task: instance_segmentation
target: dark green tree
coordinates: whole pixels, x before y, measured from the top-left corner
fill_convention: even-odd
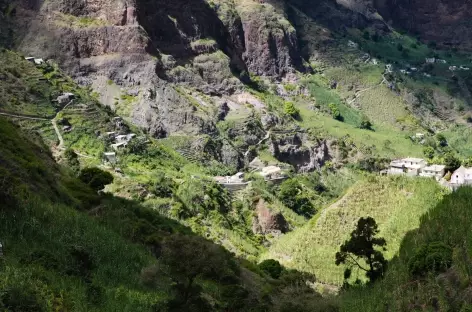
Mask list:
[[[303,186],[295,179],[288,179],[281,184],[278,195],[279,199],[284,203],[284,205],[293,210],[297,213],[308,217],[313,215],[316,211],[309,198],[308,198],[303,190]]]
[[[77,155],[74,150],[73,150],[69,148],[65,150],[64,154],[64,158],[68,167],[75,173],[77,174],[80,170],[80,163]]]
[[[272,259],[268,259],[263,261],[258,265],[261,270],[262,270],[273,278],[278,279],[283,271],[283,268],[277,260]]]
[[[288,102],[288,101],[284,103],[284,112],[288,115],[292,116],[294,118],[298,118],[299,116],[299,111],[295,106],[293,102]]]
[[[436,138],[438,142],[439,146],[444,147],[446,147],[448,144],[447,140],[445,136],[442,134],[440,133],[436,135]]]
[[[435,241],[428,244],[425,244],[416,250],[415,255],[409,260],[408,264],[408,268],[411,275],[416,276],[424,276],[428,274],[429,271],[434,273],[446,271],[452,264],[453,249],[449,246],[439,241]]]
[[[163,198],[171,197],[173,193],[176,188],[176,183],[170,177],[166,176],[164,172],[158,172],[155,177],[154,183],[153,192],[156,196]]]
[[[449,152],[444,155],[444,165],[446,166],[445,170],[448,171],[453,172],[461,166],[461,162],[453,153]]]
[[[349,278],[352,267],[357,267],[366,272],[366,276],[369,278],[370,282],[374,282],[383,276],[387,267],[387,262],[379,248],[385,251],[386,241],[382,238],[376,237],[379,231],[378,226],[373,218],[368,217],[366,218],[360,218],[355,229],[351,234],[351,238],[345,241],[340,247],[340,251],[336,253],[336,265],[345,264],[347,265],[345,277],[347,279]],[[360,259],[366,262],[367,268],[364,264],[360,263]]]
[[[373,125],[369,119],[365,116],[363,116],[362,120],[361,120],[359,128],[361,129],[372,130],[373,130],[372,127]]]
[[[344,120],[343,119],[341,115],[341,114],[337,105],[333,103],[330,103],[328,106],[328,107],[330,111],[331,116],[335,119],[340,121]]]
[[[435,151],[431,146],[427,146],[423,149],[423,153],[428,159],[432,159],[434,157]]]
[[[172,281],[172,289],[174,293],[174,298],[169,304],[169,310],[174,311],[206,311],[210,310],[206,301],[201,295],[201,287],[198,282],[200,279],[207,279],[218,282],[224,279],[237,283],[239,273],[235,264],[226,252],[221,247],[203,239],[197,236],[174,235],[163,242],[158,265],[154,265],[146,269],[142,273],[142,278],[144,283],[150,286],[159,282],[165,276]]]
[[[127,147],[128,152],[133,154],[140,155],[144,154],[146,152],[147,148],[147,139],[144,137],[138,137],[133,139],[128,142]]]
[[[103,189],[107,185],[112,183],[114,179],[112,175],[108,172],[100,169],[96,167],[92,167],[86,168],[80,171],[79,178],[81,181],[90,186],[93,190],[98,191]]]

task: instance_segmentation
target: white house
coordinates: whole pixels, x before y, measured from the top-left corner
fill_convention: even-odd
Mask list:
[[[114,150],[118,150],[119,149],[127,146],[128,142],[126,141],[122,142],[121,142],[113,144],[111,146]]]
[[[432,166],[423,167],[425,168],[421,169],[420,176],[425,177],[431,177],[436,179],[437,180],[441,179],[444,176],[445,172],[445,166],[443,165],[430,165]]]
[[[426,167],[426,162],[424,159],[416,158],[404,158],[406,159],[395,160],[390,163],[390,167],[388,171],[389,174],[399,174],[418,175],[422,168]]]
[[[349,46],[347,47],[353,48],[357,48],[358,46],[358,44],[350,40],[349,40],[347,45]]]
[[[462,166],[456,170],[451,176],[451,178],[450,183],[454,185],[467,185],[472,184],[472,168],[467,168]]]
[[[105,152],[104,155],[104,159],[108,162],[112,164],[115,164],[117,162],[116,153],[114,152]]]

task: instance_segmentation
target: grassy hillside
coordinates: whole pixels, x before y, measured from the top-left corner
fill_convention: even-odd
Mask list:
[[[472,244],[471,238],[472,220],[470,205],[472,198],[472,189],[464,188],[445,197],[440,203],[421,218],[419,228],[408,232],[401,243],[398,255],[392,259],[385,279],[370,287],[355,288],[342,293],[342,311],[382,311],[386,309],[393,311],[470,311],[472,304],[470,298],[472,272],[471,268]],[[438,271],[425,271],[423,276],[412,276],[409,272],[409,262],[417,253],[419,248],[432,243],[442,243],[452,248],[452,263],[450,268],[444,268]]]
[[[339,246],[346,240],[360,217],[371,216],[376,220],[380,228],[380,235],[386,238],[388,248],[387,257],[391,258],[398,252],[402,238],[408,231],[418,227],[420,217],[429,211],[442,198],[442,191],[435,181],[427,179],[416,179],[397,177],[380,177],[368,176],[368,177],[354,185],[342,199],[322,211],[306,225],[284,236],[270,247],[269,251],[264,257],[277,259],[287,267],[316,274],[317,278],[323,282],[338,285],[342,284],[344,268],[335,266],[335,253],[339,250]]]
[[[3,247],[0,259],[0,309],[8,311],[242,311],[283,311],[294,297],[309,311],[318,311],[330,304],[311,291],[304,283],[308,277],[295,271],[285,271],[279,279],[273,279],[252,263],[238,260],[221,247],[195,235],[187,228],[134,201],[121,199],[108,195],[98,195],[87,186],[73,177],[69,170],[56,164],[38,136],[24,135],[20,129],[0,117],[0,208],[0,234]]]

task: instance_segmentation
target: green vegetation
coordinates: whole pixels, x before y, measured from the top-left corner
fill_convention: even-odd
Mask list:
[[[272,259],[268,259],[263,261],[258,265],[260,269],[266,273],[270,276],[275,279],[279,278],[283,270],[283,268],[278,261]]]
[[[319,211],[317,215],[304,226],[282,237],[274,243],[263,257],[278,260],[286,267],[316,274],[319,281],[337,285],[343,285],[343,268],[335,266],[335,255],[341,245],[349,236],[359,218],[369,216],[375,219],[379,226],[379,235],[386,240],[388,248],[384,255],[386,259],[390,259],[398,252],[403,235],[418,226],[420,217],[432,209],[442,197],[443,192],[438,184],[434,180],[399,177],[389,177],[367,176],[352,187],[342,199],[328,207]],[[364,273],[354,269],[350,281],[353,282],[358,278],[362,279]]]
[[[380,248],[384,251],[386,251],[386,240],[375,236],[379,233],[378,226],[374,219],[370,217],[359,219],[356,229],[351,233],[351,237],[340,246],[340,251],[336,253],[336,265],[344,264],[347,265],[344,275],[344,279],[349,280],[353,267],[363,270],[371,283],[383,277],[387,268],[387,263],[381,251],[377,250]],[[367,267],[359,263],[361,261],[366,263]]]
[[[297,213],[304,216],[309,217],[317,213],[310,199],[307,195],[302,184],[298,180],[294,179],[288,179],[281,184],[280,189],[278,195],[279,198],[285,206],[293,210]]]
[[[342,294],[342,311],[378,311],[387,305],[394,311],[404,311],[413,306],[434,310],[436,306],[443,311],[466,311],[471,308],[470,301],[461,299],[467,297],[468,287],[471,277],[470,270],[471,260],[471,237],[470,232],[472,228],[470,205],[472,198],[472,190],[468,188],[463,188],[445,197],[437,206],[422,217],[418,228],[409,231],[402,241],[398,255],[391,260],[385,278],[370,287],[353,288]]]
[[[299,111],[295,106],[293,102],[285,102],[284,105],[284,112],[288,115],[294,118],[298,118],[299,116]]]
[[[83,182],[89,186],[96,191],[102,190],[105,186],[113,182],[113,177],[110,173],[95,167],[90,168],[85,168],[80,171],[78,178]]]

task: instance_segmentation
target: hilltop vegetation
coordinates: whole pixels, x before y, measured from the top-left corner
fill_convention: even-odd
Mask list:
[[[468,310],[469,278],[468,236],[461,238],[454,225],[468,233],[466,204],[470,191],[461,189],[453,198],[433,180],[377,176],[394,157],[427,157],[429,162],[446,164],[449,169],[471,163],[472,75],[464,68],[449,69],[470,63],[470,55],[397,30],[374,11],[345,7],[350,2],[292,0],[284,1],[227,0],[121,1],[98,0],[94,5],[55,1],[33,8],[28,1],[0,0],[0,43],[37,57],[52,58],[43,64],[34,65],[21,54],[5,49],[0,50],[0,112],[10,117],[0,119],[0,235],[5,257],[0,258],[0,310],[71,311],[360,311],[429,309],[455,311]],[[335,254],[362,217],[374,218],[386,243],[386,257],[390,262],[385,278],[367,287],[363,271],[354,271],[343,288],[343,266],[336,266]],[[231,176],[239,171],[250,184],[242,191],[230,194],[213,176]],[[287,180],[268,182],[257,172],[269,165],[281,166]],[[118,148],[116,135],[133,137],[126,145]],[[58,101],[58,95],[73,93],[67,101]],[[114,152],[113,162],[103,153]]]
[[[468,311],[472,305],[470,300],[471,254],[470,230],[471,226],[470,208],[471,192],[470,188],[462,188],[453,194],[447,195],[440,203],[421,218],[418,228],[408,232],[401,242],[398,254],[390,262],[385,279],[369,287],[353,288],[342,294],[342,311],[378,311],[387,308],[396,311],[417,310],[421,309],[443,311]],[[420,266],[420,271],[413,269],[412,263],[426,252],[428,259],[435,259],[436,266],[432,263]]]
[[[360,217],[373,217],[379,225],[379,235],[387,240],[387,250],[385,254],[388,259],[392,258],[398,252],[403,236],[409,231],[417,227],[421,216],[434,207],[442,198],[441,189],[437,183],[431,180],[396,177],[381,177],[367,176],[353,186],[342,199],[321,211],[304,226],[286,235],[272,245],[264,257],[276,259],[287,267],[315,274],[319,281],[336,285],[342,285],[344,268],[335,265],[335,253],[339,250],[339,246],[346,240]],[[353,271],[352,282],[358,277],[363,278],[363,272]]]

